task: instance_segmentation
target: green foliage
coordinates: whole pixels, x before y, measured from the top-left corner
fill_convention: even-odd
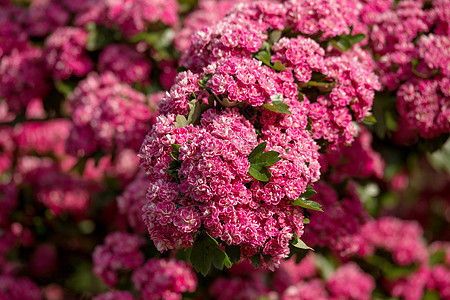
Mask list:
[[[306,200],[308,199],[317,193],[317,192],[310,187],[307,187],[305,193],[301,194],[299,198],[298,198],[292,202],[294,205],[299,206],[303,208],[310,209],[323,212],[321,208],[321,204],[311,200]]]
[[[255,58],[259,60],[264,64],[269,67],[277,71],[282,71],[287,70],[286,66],[285,66],[279,61],[278,61],[273,64],[271,62],[271,55],[268,51],[264,50],[260,51],[255,55]]]
[[[252,259],[252,265],[255,267],[253,268],[258,268],[261,262],[261,255],[260,253],[256,253],[256,254],[252,256],[251,261]]]
[[[86,25],[86,28],[88,32],[88,37],[86,47],[87,50],[92,51],[97,51],[103,49],[107,45],[116,41],[120,40],[122,38],[121,33],[100,25],[96,25],[96,24],[91,22]]]
[[[367,37],[363,34],[358,34],[352,35],[352,29],[349,35],[340,35],[335,37],[331,40],[331,44],[336,48],[341,51],[345,52],[351,49],[353,45],[362,41]]]
[[[400,278],[405,277],[415,272],[419,267],[419,265],[412,264],[408,266],[400,266],[393,263],[386,258],[381,256],[375,255],[369,256],[365,260],[369,263],[380,268],[386,278],[390,280],[395,280]]]
[[[281,95],[274,95],[278,97],[273,97],[272,102],[272,104],[264,104],[263,107],[271,111],[278,113],[291,114],[291,112],[287,109],[289,109],[289,105],[285,104]]]
[[[297,248],[306,250],[310,250],[314,251],[314,249],[306,245],[307,244],[300,239],[299,239],[296,233],[294,233],[294,236],[291,242],[292,245]]]
[[[203,276],[207,275],[211,267],[212,263],[216,269],[222,270],[224,266],[228,268],[231,267],[232,264],[228,256],[219,246],[218,242],[207,233],[203,231],[203,233],[199,235],[194,243],[190,257],[191,264],[197,272],[201,272]]]
[[[169,163],[169,167],[167,171],[166,170],[167,174],[168,174],[175,178],[178,178],[178,170],[179,170],[181,166],[181,162],[179,159],[179,150],[181,146],[181,145],[176,144],[172,144],[171,146],[172,150],[170,153],[170,154],[173,159],[174,160]]]
[[[271,176],[271,174],[267,167],[272,166],[282,159],[281,158],[278,152],[274,151],[270,151],[264,152],[265,148],[266,148],[267,144],[266,142],[262,142],[254,148],[252,152],[249,154],[248,158],[250,165],[248,172],[251,176],[260,181],[264,181],[265,182],[269,180]]]

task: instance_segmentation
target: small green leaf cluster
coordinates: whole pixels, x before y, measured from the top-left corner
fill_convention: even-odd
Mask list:
[[[276,151],[271,151],[263,152],[266,148],[267,144],[266,142],[262,142],[254,148],[250,154],[249,153],[248,158],[250,165],[248,172],[251,176],[257,180],[265,182],[269,181],[269,180],[272,175],[267,167],[271,166],[275,164],[281,160],[280,154]]]
[[[358,43],[364,40],[366,37],[365,35],[360,33],[358,34],[352,35],[353,28],[351,28],[351,31],[349,35],[340,35],[335,37],[331,40],[331,44],[336,48],[341,51],[345,52],[351,49],[353,45]]]
[[[306,209],[310,209],[318,211],[323,212],[321,204],[318,203],[314,201],[308,199],[317,193],[317,192],[310,187],[307,187],[305,192],[304,193],[300,195],[300,197],[293,201],[293,205],[299,206]]]
[[[195,241],[191,251],[190,260],[192,265],[197,272],[201,272],[205,276],[207,275],[211,267],[212,263],[216,269],[222,270],[224,266],[228,268],[232,267],[232,262],[229,257],[227,253],[220,248],[219,243],[206,232],[202,232]],[[235,247],[232,247],[233,251],[233,261],[236,262],[236,251]],[[240,248],[239,251],[239,258],[240,256]]]

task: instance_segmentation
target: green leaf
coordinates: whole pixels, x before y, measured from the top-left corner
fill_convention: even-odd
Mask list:
[[[396,280],[400,278],[405,277],[415,272],[420,266],[415,264],[412,264],[408,266],[399,266],[391,262],[387,259],[383,257],[377,255],[373,255],[364,259],[371,264],[380,268],[386,278],[390,280]]]
[[[171,145],[172,151],[170,153],[171,157],[176,160],[179,160],[179,150],[181,147],[182,146],[177,144],[173,144]]]
[[[353,45],[362,41],[365,39],[365,35],[361,33],[359,34],[349,36],[349,41],[351,45]]]
[[[252,151],[249,155],[248,158],[250,165],[248,172],[251,176],[260,181],[267,181],[270,179],[271,175],[270,171],[265,167],[272,166],[282,159],[281,158],[278,152],[274,151],[268,151],[264,153],[265,147],[266,149],[267,143],[263,142],[258,145]]]
[[[353,34],[345,35],[341,35],[337,36],[331,40],[331,44],[339,50],[344,52],[350,50],[353,45],[362,41],[365,39],[365,35],[360,33],[361,34],[351,35]]]
[[[287,69],[285,65],[283,65],[280,61],[276,61],[273,65],[272,68],[277,71],[286,71]]]
[[[205,74],[201,80],[199,80],[199,86],[203,88],[206,88],[206,84],[213,75],[212,73],[207,73],[209,74]]]
[[[252,165],[250,165],[248,172],[251,176],[257,180],[265,182],[269,181],[271,175],[270,171],[266,168],[260,167],[259,168]]]
[[[85,25],[88,32],[88,36],[86,45],[86,49],[90,51],[95,51],[103,49],[107,45],[121,38],[119,32],[115,32],[112,30],[103,26],[99,26],[92,22]]]
[[[310,219],[308,218],[304,218],[303,221],[304,224],[309,224],[310,223]]]
[[[194,243],[191,254],[190,259],[192,265],[197,272],[201,272],[205,276],[207,275],[211,267],[211,263],[218,269],[222,270],[224,266],[229,268],[232,264],[228,256],[219,246],[218,242],[207,233],[205,232],[198,236],[198,237]]]
[[[188,125],[188,122],[185,116],[181,115],[177,115],[176,117],[176,121],[174,122],[174,126],[179,128],[180,127],[184,127]]]
[[[241,255],[240,246],[232,245],[226,245],[225,247],[225,251],[229,258],[231,262],[231,263],[235,263],[239,262]]]
[[[178,170],[179,170],[181,166],[181,162],[177,161],[178,160],[174,160],[169,163],[169,166],[167,172],[166,170],[167,174],[168,174],[174,177],[174,178],[178,178]]]
[[[264,63],[266,65],[270,67],[272,67],[271,60],[271,55],[266,51],[261,51],[257,53],[255,57],[257,59]]]
[[[364,120],[365,123],[373,124],[377,123],[377,122],[376,118],[372,115],[368,116],[366,116]]]
[[[292,113],[288,110],[289,106],[282,101],[279,101],[275,100],[277,101],[272,101],[272,104],[264,104],[263,107],[271,111],[278,113],[290,114]]]
[[[258,268],[261,262],[261,257],[260,253],[256,253],[258,254],[253,255],[251,259],[252,261],[252,265],[255,267],[253,268]]]
[[[269,39],[268,39],[270,44],[272,45],[279,41],[282,36],[282,31],[276,30],[272,31],[269,35]]]
[[[302,207],[308,209],[310,209],[318,211],[323,212],[323,211],[320,204],[314,201],[310,200],[305,200],[302,198],[298,198],[292,202],[293,204],[294,205]]]
[[[255,162],[264,151],[267,145],[267,142],[263,142],[259,144],[252,150],[252,152],[248,155],[248,159],[250,163]]]
[[[310,187],[306,187],[306,191],[299,196],[299,198],[303,198],[305,200],[310,198],[316,194],[318,193]]]
[[[298,237],[297,239],[294,244],[293,242],[292,244],[293,246],[300,249],[310,250],[314,251],[314,249],[306,245],[307,244],[300,239]]]
[[[187,120],[188,125],[191,124],[195,124],[199,121],[202,111],[201,112],[201,107],[197,99],[194,99],[189,102],[189,105],[190,109]]]
[[[430,266],[434,266],[438,264],[444,263],[446,254],[445,251],[441,250],[430,255],[429,260],[429,264]]]

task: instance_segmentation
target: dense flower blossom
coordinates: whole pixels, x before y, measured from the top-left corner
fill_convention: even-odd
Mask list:
[[[385,164],[380,154],[374,151],[371,146],[372,142],[372,136],[368,130],[361,126],[359,131],[359,135],[351,145],[347,147],[343,147],[334,151],[329,151],[321,156],[321,161],[322,173],[328,172],[329,180],[334,183],[338,183],[350,178],[366,178],[374,175],[377,178],[382,178]]]
[[[412,264],[419,264],[425,262],[428,256],[424,241],[422,239],[422,229],[418,223],[413,221],[405,221],[390,217],[385,217],[371,221],[365,224],[352,240],[356,254],[360,256],[365,257],[372,255],[378,249],[383,249],[392,254],[392,258],[395,263],[402,266],[406,266]]]
[[[406,121],[411,128],[416,130],[423,138],[431,138],[439,136],[442,133],[450,132],[450,82],[449,78],[443,78],[439,80],[425,79],[419,79],[413,80],[402,85],[399,89],[397,95],[397,108],[400,114]]]
[[[51,34],[45,41],[45,57],[47,66],[52,72],[54,78],[61,80],[67,79],[73,75],[80,77],[85,75],[91,71],[93,67],[93,64],[86,52],[86,44],[88,36],[88,32],[83,29],[72,27],[60,27]]]
[[[222,1],[208,0],[200,0],[196,9],[184,19],[182,28],[177,32],[174,40],[174,44],[177,50],[181,52],[188,50],[191,44],[190,37],[197,31],[204,27],[212,25],[221,20],[232,7],[238,3],[241,3],[245,1],[229,0]]]
[[[368,217],[359,198],[356,193],[355,189],[350,183],[347,187],[346,195],[340,196],[329,186],[323,182],[319,182],[314,187],[318,193],[310,199],[321,203],[324,213],[315,211],[311,212],[310,223],[306,228],[303,240],[312,247],[316,245],[321,246],[326,246],[338,252],[346,250],[352,245],[348,241],[353,235],[358,233],[361,228],[366,221]],[[338,227],[335,225],[343,219],[347,221],[341,222]]]
[[[328,296],[326,290],[325,283],[321,279],[315,278],[311,280],[306,282],[300,282],[295,285],[290,286],[283,294],[281,298],[283,300],[327,300]]]
[[[109,291],[105,293],[94,297],[93,296],[93,300],[133,300],[135,299],[131,293],[127,291]]]
[[[266,141],[271,149],[283,149],[279,146],[289,147],[290,151],[280,151],[283,161],[272,167],[273,181],[264,186],[247,174],[249,163],[247,156],[257,144],[257,136],[252,125],[239,114],[237,109],[228,109],[219,113],[211,109],[202,114],[201,126],[173,127],[174,115],[160,116],[151,133],[147,136],[141,149],[141,163],[151,180],[144,211],[144,220],[159,251],[192,245],[193,239],[191,232],[195,232],[203,223],[213,237],[219,237],[229,245],[240,245],[243,257],[250,257],[262,250],[264,254],[272,255],[271,265],[279,263],[279,259],[286,256],[288,252],[288,243],[295,233],[301,234],[303,227],[301,210],[289,204],[289,199],[295,199],[304,191],[309,182],[316,179],[318,175],[317,153],[314,143],[309,136],[293,130],[290,139],[294,144],[281,144],[274,139]],[[172,160],[169,154],[170,144],[181,144],[180,155],[181,166],[179,172],[180,184],[175,183],[166,172],[168,164]],[[278,117],[274,114],[271,126],[275,130],[282,128],[288,118],[295,127],[292,117]],[[178,189],[182,196],[182,201],[178,201]],[[310,163],[310,168],[306,168],[304,161]],[[250,190],[244,184],[251,184]],[[177,209],[175,203],[182,206]]]
[[[371,294],[375,287],[374,279],[369,275],[365,273],[354,263],[347,263],[347,264],[340,266],[337,270],[327,282],[327,287],[330,293],[330,299],[336,300],[339,299],[351,299],[366,300],[373,299]]]
[[[99,57],[98,68],[100,72],[111,71],[123,82],[130,84],[137,82],[144,83],[148,83],[151,69],[151,63],[143,54],[138,52],[130,46],[122,44],[112,44],[103,49]]]
[[[292,286],[304,280],[314,277],[318,276],[318,271],[315,265],[315,257],[313,253],[309,253],[298,263],[296,262],[296,258],[294,255],[292,258],[285,260],[281,263],[279,268],[274,272],[274,277],[272,283],[274,288],[278,293],[283,294],[286,289],[290,286]]]
[[[14,20],[15,16],[10,11],[8,8],[3,8],[0,11],[0,59],[4,56],[8,55],[15,49],[24,50],[28,45],[27,35],[25,31]]]
[[[53,154],[62,157],[65,153],[65,143],[69,135],[71,123],[68,119],[55,119],[44,122],[35,121],[37,122],[25,122],[17,125],[14,129],[14,139],[18,148],[19,148],[21,153],[26,154],[30,153],[34,151],[40,155]]]
[[[92,73],[87,76],[68,97],[68,101],[73,118],[74,126],[72,130],[67,144],[68,152],[77,155],[91,154],[99,148],[105,151],[119,150],[125,148],[137,149],[150,125],[151,111],[146,103],[147,101],[145,95],[134,90],[129,86],[120,82],[112,73],[108,72],[101,75],[96,73]]]
[[[10,169],[13,164],[13,153],[16,148],[16,144],[14,141],[14,134],[12,129],[8,127],[4,126],[0,126],[0,174]]]
[[[132,276],[133,281],[137,290],[141,292],[139,299],[158,300],[158,299],[169,300],[178,300],[182,298],[182,293],[187,292],[194,292],[197,287],[197,279],[192,269],[187,263],[173,259],[150,259],[140,268],[135,271]]]
[[[118,271],[123,270],[133,270],[139,267],[144,261],[143,254],[138,250],[144,243],[143,239],[136,235],[129,234],[122,232],[112,232],[105,239],[105,244],[97,246],[94,251],[92,256],[93,260],[93,273],[102,278],[104,282],[110,286],[115,286],[118,282]]]
[[[42,294],[40,290],[36,284],[27,278],[11,276],[12,275],[0,275],[0,300],[39,300],[43,299]]]
[[[174,85],[161,101],[158,120],[141,147],[141,162],[150,182],[144,212],[144,220],[159,251],[192,245],[197,229],[202,225],[213,238],[219,238],[224,244],[241,246],[241,258],[248,259],[258,253],[272,257],[262,262],[263,267],[274,268],[289,252],[288,245],[294,234],[301,235],[303,231],[303,212],[291,203],[319,178],[318,147],[314,139],[328,141],[331,149],[352,142],[356,133],[352,120],[361,121],[370,113],[374,92],[380,86],[368,63],[361,54],[361,62],[339,52],[325,50],[314,38],[300,36],[275,38],[268,36],[267,32],[283,29],[286,22],[300,22],[287,17],[287,11],[292,11],[299,3],[290,2],[286,4],[262,2],[237,5],[221,22],[198,31],[193,37],[191,46],[182,61],[189,70],[179,74]],[[281,161],[268,168],[272,176],[265,186],[249,174],[251,164],[248,155],[261,142],[267,143],[267,150],[279,152]],[[343,13],[336,16],[347,28],[335,32],[330,26],[329,37],[351,32]],[[271,48],[272,56],[258,52],[262,45]],[[183,117],[196,118],[188,126],[179,124]],[[176,174],[168,168],[175,162],[179,165]],[[286,111],[281,114],[276,106],[281,102]],[[200,106],[199,116],[194,117],[195,106]],[[174,158],[173,146],[177,145],[178,157]],[[307,32],[304,24],[298,30]],[[322,10],[317,6],[310,10]]]
[[[131,37],[139,33],[146,32],[151,25],[155,25],[159,22],[167,26],[175,26],[178,22],[178,11],[179,5],[177,1],[173,0],[166,1],[158,0],[128,0],[124,1],[114,0],[105,0],[97,1],[83,0],[77,5],[71,5],[72,10],[76,12],[75,24],[78,26],[83,26],[90,22],[105,25],[108,27],[118,27],[125,37]]]
[[[146,233],[146,227],[142,219],[142,209],[146,201],[147,183],[147,178],[143,172],[139,172],[134,181],[129,184],[125,189],[121,196],[117,197],[117,202],[120,213],[126,215],[129,225],[133,228],[135,232],[139,232]]]
[[[34,36],[41,37],[47,35],[65,25],[69,22],[70,15],[58,1],[52,0],[41,0],[37,1],[30,1],[30,6],[19,16],[19,20],[30,36]]]
[[[90,194],[94,189],[94,187],[83,180],[61,172],[53,165],[48,166],[38,166],[26,172],[25,182],[32,186],[37,199],[50,209],[54,215],[58,215],[62,212],[69,212],[75,214],[81,214],[85,213],[90,201]]]
[[[15,50],[8,56],[2,58],[0,62],[0,96],[6,100],[11,111],[19,112],[25,108],[32,99],[44,97],[47,93],[49,89],[48,74],[45,67],[41,48],[30,48],[24,51]]]

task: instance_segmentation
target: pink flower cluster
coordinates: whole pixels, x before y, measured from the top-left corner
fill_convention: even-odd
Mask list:
[[[173,0],[166,1],[158,0],[128,0],[124,1],[114,0],[104,0],[98,1],[84,0],[76,5],[70,5],[76,14],[74,23],[78,26],[83,26],[90,22],[104,25],[108,27],[112,27],[117,26],[125,37],[131,37],[139,33],[146,32],[151,25],[155,25],[160,22],[168,26],[175,26],[178,21],[178,11],[179,5],[177,1]]]
[[[115,286],[118,282],[118,272],[121,270],[134,270],[140,266],[141,266],[144,261],[144,257],[139,248],[145,244],[144,240],[139,236],[121,232],[112,232],[105,239],[105,244],[97,246],[92,254],[93,264],[94,265],[93,270],[94,274],[102,278],[105,283],[110,286]]]
[[[135,232],[144,233],[147,231],[146,227],[142,219],[142,209],[146,201],[147,185],[147,178],[143,172],[139,172],[133,181],[129,184],[126,187],[122,194],[117,198],[117,202],[118,208],[120,213],[126,215],[128,223]]]
[[[135,299],[131,293],[127,291],[109,291],[105,293],[94,297],[93,296],[93,300],[133,300]]]
[[[46,70],[43,53],[40,48],[28,48],[22,51],[17,49],[13,50],[10,55],[2,58],[0,62],[0,96],[6,100],[10,110],[17,113],[23,110],[27,105],[31,101],[35,98],[40,98],[45,97],[49,90],[48,73]]]
[[[248,258],[260,252],[272,256],[271,264],[276,264],[289,253],[288,244],[294,233],[301,234],[303,227],[301,210],[290,204],[290,200],[296,199],[308,185],[318,177],[317,148],[310,137],[293,127],[291,136],[283,146],[288,146],[291,151],[287,152],[275,142],[268,140],[269,148],[280,152],[284,160],[270,168],[273,175],[271,182],[264,186],[247,174],[250,164],[247,157],[257,144],[257,136],[251,123],[238,113],[238,109],[228,109],[222,112],[211,109],[203,113],[200,126],[174,127],[175,115],[161,116],[147,137],[141,149],[141,165],[146,171],[150,180],[146,203],[144,207],[144,220],[159,251],[192,245],[193,241],[192,233],[197,231],[202,224],[214,238],[219,238],[229,245],[241,245],[242,257]],[[179,183],[166,173],[171,160],[170,151],[172,144],[179,144],[181,166],[178,172]],[[275,117],[272,119],[274,130],[290,117]],[[306,168],[305,161],[310,164],[310,168]]]
[[[309,255],[307,260],[309,264],[305,264],[302,269],[299,267],[291,270],[284,275],[286,279],[290,279],[290,285],[282,291],[280,291],[282,300],[318,300],[359,299],[364,300],[372,299],[372,292],[375,287],[375,282],[373,278],[361,270],[358,265],[352,262],[347,263],[340,266],[325,280],[319,277],[318,270],[313,264],[315,257],[314,255]],[[307,275],[297,275],[296,272],[304,269],[308,271]],[[314,272],[309,271],[314,270]]]
[[[375,90],[379,85],[369,66],[358,62],[339,52],[325,50],[311,37],[281,37],[271,45],[267,31],[281,30],[293,22],[288,16],[300,4],[292,2],[284,4],[262,2],[238,5],[221,22],[201,30],[193,36],[191,47],[185,56],[184,63],[190,70],[179,74],[174,85],[161,101],[158,120],[141,147],[141,164],[150,182],[144,212],[144,220],[159,251],[192,245],[197,231],[203,226],[213,238],[219,238],[225,245],[240,245],[242,260],[261,254],[271,259],[262,261],[262,266],[273,268],[289,253],[289,242],[296,233],[299,237],[303,232],[302,210],[291,203],[319,178],[318,147],[314,139],[325,139],[334,147],[351,142],[356,131],[351,120],[361,121],[369,114]],[[251,163],[247,156],[261,142],[267,143],[267,150],[278,152],[282,160],[267,168],[272,176],[265,185],[248,173]],[[258,52],[262,44],[271,48],[274,56],[268,59]],[[192,117],[196,109],[198,114],[191,124],[179,124],[180,120]],[[344,13],[334,16],[344,23]],[[174,159],[174,146],[178,147],[178,157]],[[175,163],[180,164],[175,170],[168,170]],[[348,29],[338,33],[350,33]]]
[[[351,183],[346,186],[346,195],[338,195],[336,191],[325,183],[319,182],[313,187],[318,193],[310,199],[321,204],[324,212],[311,211],[310,224],[306,226],[303,240],[311,247],[317,246],[328,247],[338,253],[346,250],[354,246],[347,241],[352,238],[354,234],[357,234],[368,218],[367,212],[365,211],[360,199],[356,193],[355,188]],[[345,219],[344,222],[339,221]]]
[[[93,72],[86,77],[68,97],[68,102],[73,118],[74,127],[71,132],[67,146],[67,152],[79,156],[91,154],[97,150],[110,151],[128,148],[136,149],[142,141],[142,138],[148,130],[150,126],[151,112],[147,104],[147,99],[145,95],[120,82],[118,78],[109,72],[99,75]]]
[[[448,109],[450,102],[448,77],[450,73],[450,40],[448,36],[448,18],[449,12],[448,1],[433,1],[429,9],[423,1],[404,0],[395,5],[390,1],[378,7],[368,2],[363,10],[368,17],[361,16],[370,29],[370,46],[377,60],[377,66],[383,86],[390,90],[397,90],[397,108],[401,119],[399,123],[403,127],[407,126],[412,133],[417,132],[422,138],[433,138],[450,131],[450,115]]]
[[[359,129],[359,135],[351,145],[347,147],[343,147],[337,150],[327,152],[321,156],[321,168],[322,173],[327,173],[329,181],[333,183],[339,183],[349,178],[367,178],[371,176],[381,179],[383,175],[385,164],[380,154],[372,149],[372,135],[368,130],[361,126]]]
[[[150,259],[141,267],[134,271],[132,278],[136,288],[141,293],[138,299],[147,300],[157,300],[161,299],[166,300],[178,300],[182,299],[182,293],[187,292],[194,292],[197,287],[197,278],[191,267],[185,262],[172,259]]]
[[[93,69],[93,64],[86,52],[86,45],[88,37],[88,32],[84,29],[73,27],[59,27],[45,40],[45,56],[47,67],[52,73],[53,77],[59,80],[69,79],[73,75],[79,77],[85,76],[88,73]]]
[[[109,71],[113,73],[118,77],[120,81],[130,84],[130,85],[136,82],[143,83],[148,83],[151,69],[151,62],[143,54],[138,52],[133,48],[127,45],[121,44],[112,44],[105,47],[102,51],[99,57],[98,67],[99,71],[103,73]]]
[[[375,253],[376,249],[383,249],[392,254],[392,258],[395,263],[402,266],[413,264],[420,264],[424,262],[428,259],[428,253],[424,242],[422,239],[422,229],[418,223],[413,221],[405,221],[391,217],[385,217],[371,221],[365,224],[357,234],[353,237],[352,242],[355,252],[359,256],[366,257]]]

